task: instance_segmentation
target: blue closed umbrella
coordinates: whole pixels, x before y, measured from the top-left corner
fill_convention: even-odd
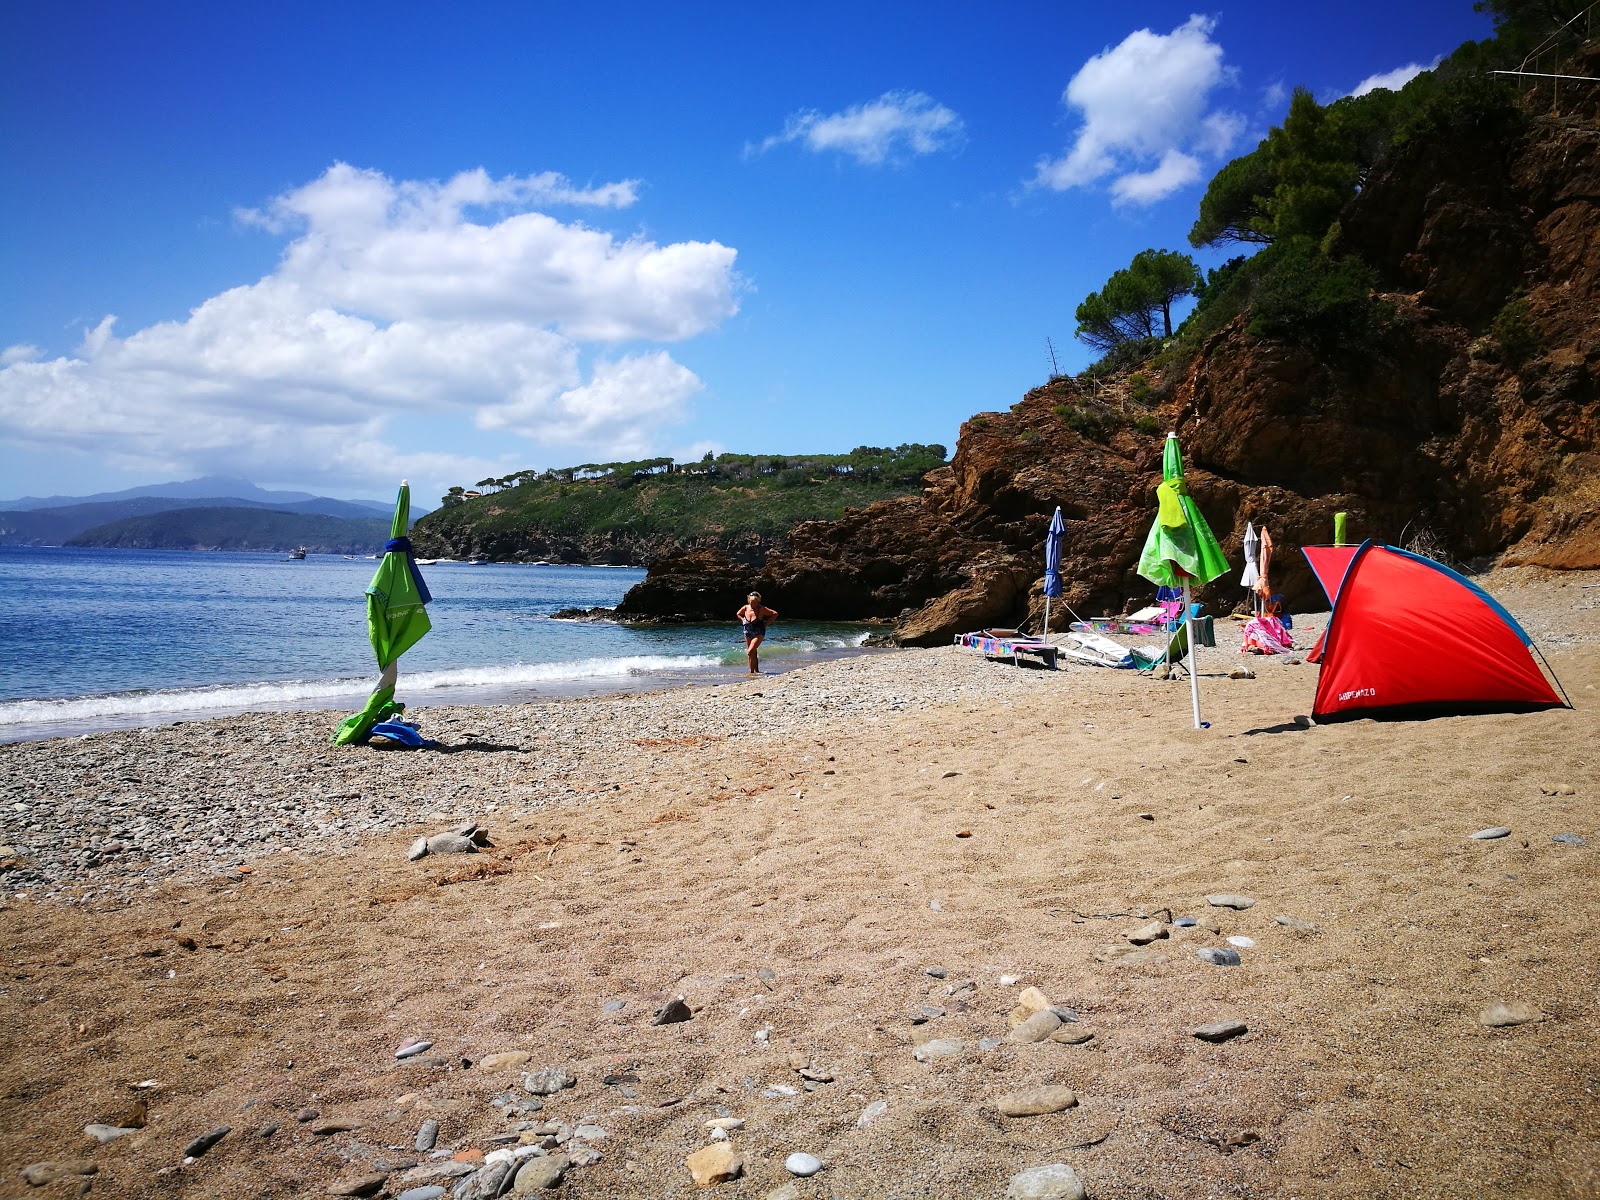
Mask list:
[[[1044,635],[1048,637],[1050,618],[1050,599],[1063,595],[1064,587],[1060,572],[1060,561],[1065,529],[1061,508],[1057,506],[1047,532],[1045,547],[1045,564],[1044,593],[1046,600],[1046,608],[1044,624]]]

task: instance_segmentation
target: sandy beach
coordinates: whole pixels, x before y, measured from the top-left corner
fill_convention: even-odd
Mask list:
[[[530,1156],[511,1193],[589,1197],[999,1198],[1026,1168],[1068,1163],[1093,1198],[1600,1196],[1600,971],[1594,951],[1600,840],[1595,777],[1600,575],[1519,569],[1482,579],[1539,642],[1576,708],[1533,714],[1308,725],[1317,668],[1251,657],[1255,679],[1232,679],[1239,633],[1226,621],[1201,661],[1206,732],[1190,729],[1188,686],[1095,668],[1017,669],[953,647],[846,659],[723,686],[517,706],[416,710],[440,753],[331,748],[328,713],[268,714],[0,747],[0,915],[9,956],[0,994],[0,1196],[192,1197],[495,1194],[483,1165],[508,1149]],[[741,1161],[740,1177],[699,1190],[683,1160],[708,1145],[727,1145]],[[492,845],[407,859],[412,842],[475,821]],[[1002,1116],[1018,1094],[1045,1085],[1072,1090],[1077,1103],[1038,1115]],[[821,1161],[819,1174],[794,1177],[784,1160],[798,1151]],[[1296,617],[1297,643],[1308,647],[1326,615]],[[103,1144],[83,1131],[92,1123],[138,1127]],[[1195,1030],[1230,1020],[1246,1028],[1206,1041]],[[193,1140],[225,1126],[231,1132],[187,1158]],[[1227,948],[1240,963],[1216,966],[1196,953]]]

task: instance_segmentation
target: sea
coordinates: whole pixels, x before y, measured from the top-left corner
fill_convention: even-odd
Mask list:
[[[0,743],[30,740],[260,711],[358,710],[378,676],[367,634],[364,593],[377,561],[316,553],[297,561],[278,554],[0,546]],[[727,624],[640,627],[608,622],[552,619],[559,609],[612,607],[645,572],[635,568],[439,562],[421,568],[432,595],[430,633],[402,657],[397,697],[414,709],[427,705],[516,703],[582,695],[721,684],[747,677],[742,637],[730,611]],[[763,671],[783,670],[826,658],[865,653],[866,625],[781,620],[761,649]]]

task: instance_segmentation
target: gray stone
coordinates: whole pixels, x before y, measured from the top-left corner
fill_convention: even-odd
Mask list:
[[[1078,1175],[1071,1166],[1059,1163],[1030,1168],[1019,1172],[1010,1179],[1004,1200],[1085,1200],[1087,1193]]]
[[[824,1165],[820,1159],[808,1153],[796,1152],[787,1156],[784,1161],[784,1167],[793,1175],[800,1177],[810,1177],[821,1171]]]
[[[1321,933],[1321,927],[1312,922],[1280,914],[1274,918],[1275,922],[1282,926],[1309,933]]]
[[[855,1123],[857,1128],[866,1128],[887,1112],[889,1106],[887,1101],[880,1099],[869,1103],[858,1116]]]
[[[89,1176],[98,1173],[98,1166],[89,1160],[38,1161],[23,1167],[21,1174],[26,1183],[34,1187],[40,1187],[74,1175]]]
[[[1479,1022],[1488,1027],[1508,1027],[1545,1020],[1545,1014],[1535,1007],[1520,1001],[1503,1001],[1489,1004],[1482,1009],[1478,1016]]]
[[[657,1011],[651,1022],[653,1026],[658,1026],[689,1021],[693,1015],[692,1011],[681,996],[670,1001]]]
[[[942,967],[932,966],[924,968],[924,973],[929,976],[938,979],[947,978],[948,970]]]
[[[1014,1117],[1044,1115],[1059,1112],[1078,1104],[1077,1095],[1072,1089],[1057,1085],[1040,1085],[997,1097],[994,1102],[996,1108],[1003,1116]]]
[[[1128,941],[1135,945],[1146,945],[1157,940],[1167,938],[1168,932],[1164,925],[1159,921],[1152,921],[1126,934]]]
[[[1511,831],[1509,827],[1500,826],[1482,829],[1470,835],[1470,840],[1494,840],[1504,838],[1510,835]]]
[[[432,1042],[424,1040],[417,1040],[404,1045],[396,1050],[394,1055],[397,1060],[402,1060],[414,1057],[423,1053],[432,1048]]]
[[[1253,899],[1239,894],[1228,893],[1208,894],[1206,898],[1211,906],[1241,910],[1249,909],[1257,902]]]
[[[912,1025],[919,1025],[946,1015],[946,1010],[942,1007],[931,1005],[922,1005],[910,1015]]]
[[[1198,948],[1195,955],[1203,961],[1218,966],[1239,966],[1242,960],[1236,950],[1226,947],[1219,948],[1209,947]]]
[[[462,1182],[453,1193],[454,1200],[494,1200],[501,1195],[514,1164],[506,1162],[497,1162],[484,1166]]]
[[[913,1055],[916,1061],[925,1063],[940,1059],[957,1057],[964,1051],[964,1043],[958,1039],[945,1038],[932,1040],[914,1048]]]
[[[415,861],[427,855],[429,851],[428,838],[420,837],[411,843],[407,853],[408,860]]]
[[[576,1080],[562,1067],[551,1067],[527,1073],[523,1077],[523,1087],[531,1094],[537,1096],[554,1095],[567,1088],[575,1087]]]
[[[1197,922],[1195,918],[1186,916],[1176,918],[1173,922],[1174,926],[1181,928],[1191,928],[1196,926]]]
[[[559,1186],[572,1161],[563,1155],[542,1156],[525,1159],[517,1171],[509,1195],[521,1197]]]
[[[609,1013],[615,1013],[623,1011],[626,1006],[626,1001],[619,999],[613,999],[605,1002],[602,1006],[602,1012]]]
[[[1222,1042],[1243,1034],[1248,1028],[1245,1022],[1235,1019],[1226,1019],[1196,1028],[1192,1032],[1192,1037],[1211,1042]]]
[[[445,1187],[433,1184],[408,1189],[400,1193],[394,1200],[436,1200],[444,1195],[446,1191]]]
[[[430,1118],[423,1121],[416,1135],[414,1147],[417,1152],[424,1153],[432,1150],[436,1144],[439,1130],[439,1121]]]
[[[223,1126],[212,1130],[193,1139],[185,1147],[183,1152],[185,1157],[197,1158],[203,1155],[227,1135],[231,1131],[231,1127]]]
[[[800,1200],[801,1193],[794,1183],[790,1182],[781,1185],[763,1194],[762,1200]]]
[[[599,1125],[588,1123],[580,1123],[573,1131],[573,1137],[583,1141],[597,1141],[606,1139],[609,1135],[608,1131]]]
[[[477,847],[471,838],[452,833],[442,833],[427,839],[427,849],[430,854],[456,854],[477,853]]]
[[[84,1133],[98,1142],[104,1144],[131,1133],[136,1132],[135,1128],[115,1126],[99,1123],[93,1123],[84,1127]]]
[[[986,1053],[1005,1045],[1005,1040],[1003,1037],[991,1036],[979,1040],[978,1045],[979,1050]]]
[[[1057,1031],[1063,1023],[1058,1015],[1048,1008],[1032,1015],[1009,1032],[1008,1040],[1016,1044],[1031,1044],[1044,1041]]]
[[[1552,840],[1558,843],[1575,846],[1586,846],[1586,840],[1580,836],[1569,832],[1566,832],[1554,835]]]
[[[278,1132],[280,1125],[276,1122],[271,1122],[260,1127],[256,1132],[256,1136],[263,1139],[269,1138]]]
[[[1096,1035],[1092,1029],[1079,1026],[1062,1028],[1051,1036],[1050,1040],[1056,1043],[1068,1045],[1081,1045],[1093,1039]]]
[[[374,1195],[383,1188],[387,1175],[383,1173],[371,1173],[338,1181],[329,1186],[328,1190],[330,1195],[346,1197],[366,1197]]]

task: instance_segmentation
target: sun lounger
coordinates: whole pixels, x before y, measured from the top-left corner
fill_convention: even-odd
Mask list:
[[[1023,658],[1036,658],[1045,666],[1056,669],[1058,649],[1055,645],[1026,636],[1015,630],[999,630],[995,629],[955,635],[954,644],[978,650],[990,657],[1009,657],[1014,665],[1022,665]]]

